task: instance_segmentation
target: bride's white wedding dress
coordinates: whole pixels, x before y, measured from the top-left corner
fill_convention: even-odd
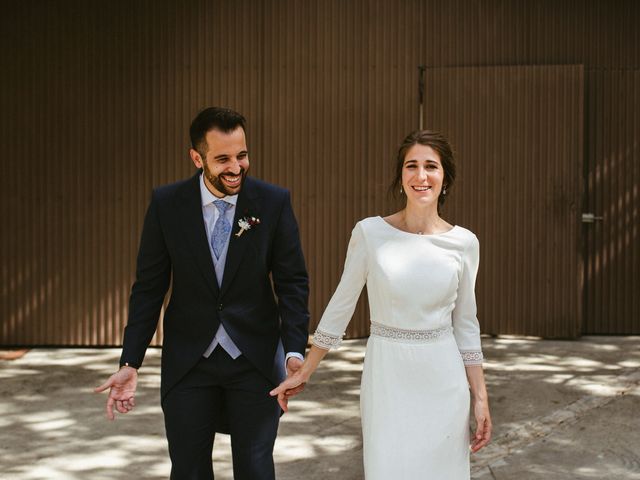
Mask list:
[[[474,289],[479,259],[479,245],[474,233],[459,226],[441,234],[425,235],[411,234],[395,228],[380,217],[371,217],[358,222],[353,230],[347,253],[343,275],[314,335],[314,343],[321,348],[337,348],[350,320],[362,288],[366,282],[370,308],[371,334],[367,344],[361,388],[361,409],[364,445],[365,476],[367,480],[458,480],[470,478],[469,451],[469,390],[464,365],[483,363]]]

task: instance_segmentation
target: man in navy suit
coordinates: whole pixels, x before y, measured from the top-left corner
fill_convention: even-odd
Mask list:
[[[155,189],[145,218],[137,262],[136,280],[131,291],[128,323],[125,330],[119,371],[95,391],[110,389],[107,405],[107,418],[114,419],[113,407],[122,414],[134,408],[137,373],[156,328],[163,300],[171,282],[171,298],[165,313],[161,385],[162,404],[172,466],[171,479],[213,479],[212,448],[216,431],[230,433],[235,480],[274,479],[273,449],[281,411],[277,402],[269,393],[287,374],[291,374],[301,366],[308,335],[308,279],[297,227],[288,191],[247,176],[249,168],[245,120],[239,113],[224,108],[206,108],[193,120],[190,131],[192,145],[190,156],[199,171],[193,178]]]

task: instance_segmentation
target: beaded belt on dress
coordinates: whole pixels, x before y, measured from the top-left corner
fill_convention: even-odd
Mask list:
[[[393,340],[415,342],[428,342],[437,340],[451,333],[452,331],[452,327],[447,325],[436,329],[419,330],[401,329],[380,324],[372,321],[371,324],[371,335],[373,335]]]

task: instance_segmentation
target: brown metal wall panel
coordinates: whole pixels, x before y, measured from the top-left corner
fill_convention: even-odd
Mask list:
[[[587,72],[589,88],[587,119],[586,154],[587,169],[586,176],[587,193],[585,211],[602,218],[593,223],[584,223],[583,228],[586,256],[584,302],[585,313],[584,334],[628,334],[640,332],[640,298],[638,286],[640,275],[640,141],[640,70],[608,70],[594,69]]]
[[[0,20],[0,108],[1,209],[4,223],[0,251],[3,285],[0,306],[0,344],[114,345],[120,343],[143,215],[152,187],[190,175],[194,171],[187,154],[187,126],[199,108],[210,104],[227,105],[247,114],[253,174],[291,188],[312,280],[311,307],[314,327],[338,280],[351,227],[358,218],[392,212],[397,206],[385,196],[393,154],[402,137],[418,124],[417,65],[440,66],[557,63],[612,68],[640,68],[639,1],[533,0],[525,3],[508,0],[400,1],[370,0],[307,2],[254,0],[97,2],[30,0],[3,5]],[[347,334],[359,337],[367,332],[366,307],[361,304]],[[611,293],[619,282],[615,276],[603,284]],[[595,139],[594,148],[606,151],[605,139]],[[637,291],[636,275],[626,291]],[[622,188],[619,180],[606,188]],[[606,303],[621,298],[607,295]],[[476,207],[474,215],[486,214]]]
[[[640,20],[640,4],[633,0],[618,0],[610,2],[595,0],[528,0],[524,2],[508,0],[454,0],[446,2],[431,0],[425,3],[422,33],[426,54],[423,60],[430,66],[441,66],[557,64],[581,64],[612,68],[624,66],[638,66],[640,62],[640,36],[637,25]]]
[[[421,2],[403,2],[400,6],[382,2],[323,2],[310,7],[297,1],[270,3],[265,12],[265,22],[275,27],[265,31],[265,44],[271,47],[265,50],[265,84],[264,109],[270,116],[266,123],[263,156],[259,161],[261,177],[292,189],[295,210],[298,214],[312,287],[310,302],[313,331],[339,280],[350,234],[356,221],[367,216],[390,213],[391,207],[384,197],[392,166],[395,145],[415,126],[417,107],[415,87],[417,64],[409,53],[419,44],[418,15]],[[362,336],[368,332],[368,313],[364,295],[346,334],[350,336]]]
[[[261,72],[259,68],[261,31],[260,9],[250,3],[235,2],[233,6],[202,4],[196,12],[174,3],[137,2],[127,6],[68,4],[68,10],[52,4],[30,2],[15,10],[13,22],[3,23],[3,32],[11,40],[3,43],[3,64],[11,66],[2,88],[3,122],[2,165],[11,169],[2,177],[4,227],[2,241],[3,282],[1,344],[114,345],[121,341],[142,221],[152,187],[191,175],[195,170],[188,156],[188,123],[202,106],[216,104],[235,106],[251,119],[260,119]],[[245,19],[256,27],[236,38],[226,35],[227,29],[242,30]],[[259,148],[260,128],[250,130],[252,145]],[[213,45],[225,55],[207,56]],[[153,343],[161,340],[161,328]]]
[[[536,66],[532,67],[484,67],[428,69],[426,73],[425,126],[443,132],[453,144],[458,156],[459,177],[452,189],[443,214],[451,222],[469,228],[477,234],[481,243],[481,268],[476,289],[482,326],[484,332],[538,335],[549,337],[575,337],[581,332],[581,277],[579,208],[581,204],[581,187],[583,144],[583,75],[581,66]]]

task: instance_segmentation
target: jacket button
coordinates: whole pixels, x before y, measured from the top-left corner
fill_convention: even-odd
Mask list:
[[[218,311],[222,311],[223,309],[223,305],[221,302],[218,306]]]

